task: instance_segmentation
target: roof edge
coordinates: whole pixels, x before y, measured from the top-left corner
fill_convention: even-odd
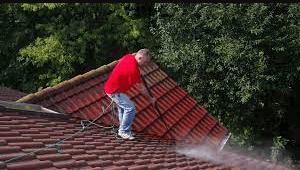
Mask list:
[[[48,88],[43,89],[25,96],[17,100],[16,102],[27,103],[36,103],[37,98],[38,99],[45,98],[49,96],[53,95],[59,92],[70,88],[77,84],[86,80],[94,77],[100,74],[111,71],[119,61],[120,60],[116,60],[106,65],[101,66],[96,69],[91,70],[88,72],[87,73],[78,75],[68,80],[66,80],[56,85],[47,87]]]
[[[24,103],[5,101],[1,101],[0,99],[0,110],[9,111],[19,112],[24,114],[37,115],[49,117],[55,118],[54,117],[60,118],[67,119],[71,118],[70,117],[70,115],[62,113],[56,112],[52,110],[45,108],[39,105],[33,104]]]

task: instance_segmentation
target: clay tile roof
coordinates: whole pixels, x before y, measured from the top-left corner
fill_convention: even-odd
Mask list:
[[[104,94],[103,85],[117,62],[112,63],[65,81],[59,84],[28,95],[21,98],[16,102],[7,103],[10,105],[34,107],[38,106],[49,109],[44,111],[34,110],[30,111],[6,108],[0,107],[0,169],[14,170],[25,169],[33,170],[68,169],[94,170],[103,169],[125,170],[176,169],[237,170],[248,169],[275,169],[280,170],[285,168],[278,165],[251,158],[244,157],[233,153],[217,150],[215,146],[220,146],[229,133],[228,129],[220,124],[215,118],[208,114],[207,110],[197,102],[159,67],[154,62],[151,67],[147,68],[142,72],[153,94],[157,98],[161,116],[154,109],[134,87],[130,89],[127,94],[135,103],[137,112],[132,128],[136,135],[136,140],[121,140],[114,133],[118,125],[117,118],[113,122],[114,112],[110,108],[110,99]],[[198,152],[206,155],[200,158]],[[175,144],[171,142],[174,136]],[[212,158],[207,159],[208,155]]]
[[[0,100],[5,101],[14,101],[18,100],[18,99],[23,97],[27,95],[26,93],[21,92],[17,90],[12,89],[7,87],[4,87],[0,86]]]
[[[194,144],[201,144],[207,139],[211,145],[220,146],[224,144],[224,139],[228,138],[230,134],[229,130],[221,124],[214,117],[209,114],[205,108],[194,99],[171,78],[154,62],[149,66],[142,70],[142,74],[151,92],[157,100],[157,107],[153,107],[134,86],[127,91],[127,95],[134,101],[136,108],[136,114],[134,122],[132,126],[132,130],[138,132],[143,132],[150,135],[153,138],[165,139],[176,143],[180,142]],[[104,93],[103,86],[114,67],[118,61],[112,63],[78,76],[52,87],[47,88],[19,99],[18,102],[37,104],[52,110],[62,113],[68,114],[72,117],[81,120],[93,120],[101,116],[96,122],[105,126],[110,126],[112,113],[111,109],[107,109],[111,103],[110,98]],[[114,125],[118,126],[117,119]],[[102,114],[104,108],[107,110]]]
[[[200,146],[195,149],[195,146],[190,148],[182,146],[178,146],[170,145],[166,140],[146,138],[147,134],[143,133],[136,133],[136,140],[121,140],[115,137],[111,132],[112,128],[107,129],[96,126],[85,126],[81,124],[81,121],[73,118],[67,119],[63,119],[56,117],[46,117],[40,114],[29,114],[25,112],[9,111],[0,111],[0,169],[9,170],[39,170],[68,169],[93,170],[112,169],[116,170],[120,169],[125,170],[158,170],[181,169],[198,170],[198,169],[209,170],[284,170],[285,168],[278,165],[224,151],[219,154],[211,148]],[[198,153],[203,155],[199,158]]]

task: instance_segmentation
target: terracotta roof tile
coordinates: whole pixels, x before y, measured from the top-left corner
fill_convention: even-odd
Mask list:
[[[220,145],[220,141],[230,132],[208,113],[206,109],[195,101],[156,65],[151,68],[146,68],[144,74],[154,94],[158,99],[158,106],[169,129],[165,125],[155,110],[143,96],[133,88],[128,91],[129,95],[136,104],[138,110],[133,128],[136,133],[136,140],[131,141],[117,139],[112,132],[118,125],[117,119],[113,127],[108,125],[112,122],[110,109],[105,110],[110,103],[110,99],[103,93],[103,84],[116,63],[104,66],[62,83],[57,86],[47,88],[37,93],[29,94],[18,101],[41,105],[49,109],[70,115],[70,118],[36,112],[12,110],[0,110],[0,169],[10,170],[15,169],[34,169],[47,170],[64,169],[99,170],[106,169],[123,170],[177,169],[215,169],[225,170],[242,169],[249,170],[254,168],[258,169],[284,169],[283,167],[256,159],[249,158],[228,152],[223,152],[215,155],[215,159],[220,158],[223,162],[190,156],[181,151],[188,144],[202,144],[207,142],[213,146]],[[101,115],[96,124],[83,125],[81,120],[93,120]],[[175,146],[169,143],[173,135],[177,141]]]
[[[195,115],[194,111],[196,107],[202,107],[184,90],[177,85],[175,81],[174,81],[154,63],[151,67],[148,67],[142,72],[145,79],[157,100],[158,107],[162,115],[158,115],[155,110],[145,98],[133,87],[128,90],[128,95],[135,101],[137,110],[136,119],[132,127],[135,131],[146,132],[155,131],[156,133],[150,133],[150,135],[170,140],[174,133],[179,133],[176,137],[176,141],[185,140],[191,140],[190,143],[199,142],[191,137],[187,137],[195,126],[199,126],[201,121],[198,115],[198,122],[194,122],[191,126],[189,119],[191,114]],[[101,111],[109,105],[110,100],[105,94],[103,90],[103,85],[117,62],[117,61],[110,64],[100,67],[85,74],[77,76],[71,79],[52,87],[47,88],[27,96],[17,101],[43,105],[43,106],[56,111],[68,114],[75,118],[82,119],[94,119],[101,114]],[[215,132],[218,133],[215,137],[210,139],[215,141],[217,145],[230,132],[225,128]],[[106,111],[97,123],[108,125],[111,123],[110,111]],[[168,126],[162,132],[160,129],[165,126],[161,118],[165,119]],[[202,108],[197,111],[207,115],[206,108]],[[197,135],[209,135],[207,132]],[[118,126],[118,122],[116,121],[115,125]],[[185,121],[180,121],[183,117]],[[182,131],[177,131],[179,127]],[[216,124],[218,120],[214,120]],[[215,126],[218,128],[219,124]],[[214,130],[212,128],[208,130]]]
[[[4,87],[0,86],[0,100],[7,101],[15,101],[27,95],[27,93],[19,92],[21,91],[16,90],[6,87]]]

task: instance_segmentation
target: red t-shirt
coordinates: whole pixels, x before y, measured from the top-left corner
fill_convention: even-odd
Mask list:
[[[119,61],[113,70],[105,85],[104,89],[107,94],[111,94],[119,89],[119,93],[120,92],[124,93],[128,88],[137,83],[141,83],[140,74],[140,70],[139,70],[137,61],[135,60],[135,56],[131,54],[127,54],[119,60]]]

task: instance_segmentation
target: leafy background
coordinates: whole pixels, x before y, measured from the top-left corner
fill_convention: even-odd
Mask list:
[[[141,48],[148,48],[153,52],[154,60],[182,87],[200,103],[208,109],[210,114],[214,116],[233,133],[227,146],[243,146],[245,151],[254,150],[259,155],[274,162],[279,162],[287,166],[299,167],[300,130],[299,119],[299,78],[300,62],[299,58],[300,36],[300,5],[296,3],[0,3],[0,22],[1,26],[0,45],[0,85],[30,93],[55,85],[63,81],[116,60],[126,53],[135,52]]]

